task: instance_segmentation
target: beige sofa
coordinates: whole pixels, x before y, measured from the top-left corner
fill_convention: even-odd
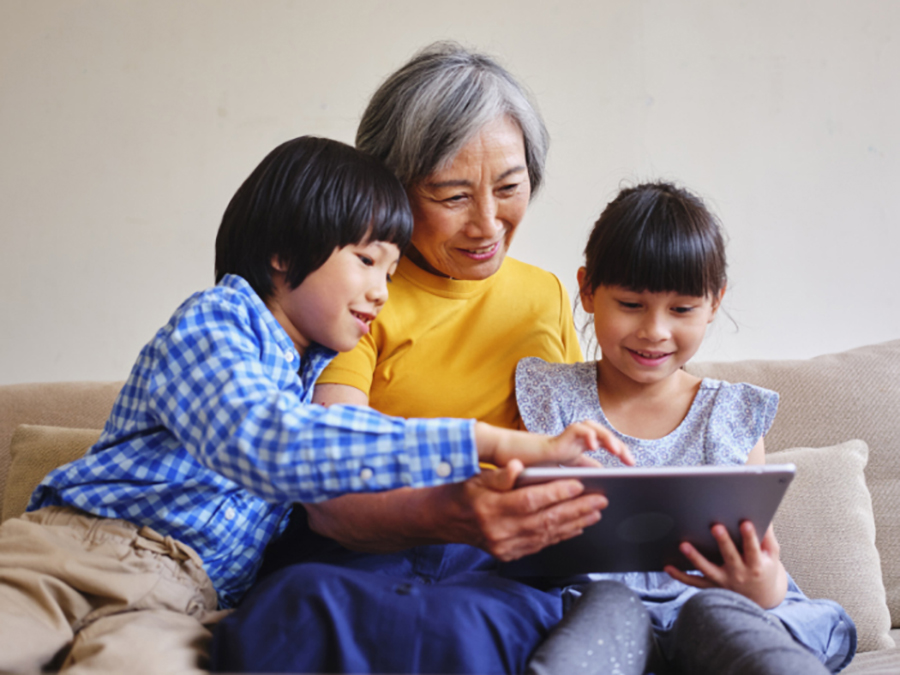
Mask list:
[[[780,392],[780,409],[766,442],[770,463],[794,462],[799,472],[775,518],[785,566],[811,597],[828,597],[841,603],[856,622],[859,634],[859,653],[844,673],[890,675],[900,674],[900,339],[807,360],[691,364],[694,373],[728,380],[751,382]],[[0,386],[0,500],[3,520],[21,512],[35,483],[51,468],[83,453],[96,439],[122,383],[82,382]]]

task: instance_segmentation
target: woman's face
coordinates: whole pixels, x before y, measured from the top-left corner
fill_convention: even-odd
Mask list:
[[[501,117],[485,125],[481,132],[462,148],[450,165],[436,171],[424,180],[412,186],[408,191],[414,219],[414,229],[409,257],[422,268],[433,273],[461,280],[480,280],[490,277],[500,268],[515,231],[525,213],[530,197],[530,185],[526,163],[523,134],[517,124],[507,117]]]

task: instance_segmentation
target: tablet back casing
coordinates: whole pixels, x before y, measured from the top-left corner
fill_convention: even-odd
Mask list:
[[[710,560],[718,564],[722,562],[718,547],[709,530],[714,523],[724,524],[741,549],[740,522],[750,520],[761,537],[770,523],[795,473],[794,465],[750,465],[735,467],[714,466],[610,469],[527,469],[520,478],[519,485],[546,482],[550,478],[579,477],[588,492],[597,492],[607,496],[609,503],[599,522],[589,527],[579,536],[548,547],[535,554],[501,565],[501,572],[509,576],[566,576],[594,572],[659,571],[669,564],[686,570],[694,568],[678,549],[680,541],[688,541]]]

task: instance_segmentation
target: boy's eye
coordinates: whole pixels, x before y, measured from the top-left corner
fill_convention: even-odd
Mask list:
[[[673,311],[678,314],[685,314],[689,313],[694,310],[694,307],[688,306],[680,306],[675,308],[674,306]]]
[[[392,283],[392,275],[390,274],[386,274],[386,282],[388,283]]]
[[[626,309],[637,309],[641,307],[640,303],[634,302],[618,301],[620,306]]]

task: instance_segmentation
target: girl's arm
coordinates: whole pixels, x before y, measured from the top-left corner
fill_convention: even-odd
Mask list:
[[[780,548],[770,524],[761,542],[752,523],[745,521],[740,526],[743,544],[743,556],[732,540],[725,527],[719,524],[713,526],[712,533],[718,544],[723,557],[723,565],[718,566],[710,562],[687,542],[681,543],[681,550],[703,576],[692,575],[671,566],[666,567],[665,571],[678,581],[699,588],[719,587],[735,591],[754,601],[764,609],[772,609],[783,601],[787,590],[787,573],[780,559]],[[764,442],[761,438],[748,455],[747,464],[765,464]]]
[[[752,465],[765,465],[765,456],[764,439],[760,439],[756,445],[751,450],[748,455],[748,458],[745,464]]]

